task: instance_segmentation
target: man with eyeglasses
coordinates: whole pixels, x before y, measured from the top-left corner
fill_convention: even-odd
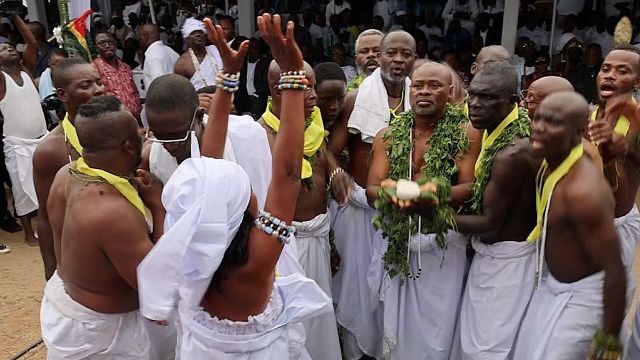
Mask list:
[[[96,48],[99,56],[91,63],[98,72],[105,87],[105,94],[117,97],[130,112],[137,118],[139,118],[141,109],[140,99],[137,87],[133,79],[133,74],[131,68],[116,56],[116,45],[114,35],[107,31],[103,31],[96,34],[95,39]]]

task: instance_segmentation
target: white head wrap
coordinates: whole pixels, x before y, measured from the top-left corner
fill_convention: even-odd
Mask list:
[[[204,22],[203,22],[192,17],[193,18],[190,18],[186,19],[182,27],[182,34],[185,39],[193,32],[198,30],[205,31],[207,31],[205,27]]]
[[[163,189],[162,200],[166,213],[163,236],[138,266],[138,288],[141,312],[145,317],[155,320],[166,320],[173,310],[179,293],[180,305],[192,308],[199,305],[211,281],[223,258],[225,252],[239,228],[250,199],[251,189],[249,178],[243,169],[238,165],[228,161],[202,157],[186,159],[178,168]]]

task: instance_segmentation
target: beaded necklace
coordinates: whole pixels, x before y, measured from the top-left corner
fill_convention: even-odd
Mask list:
[[[188,51],[195,69],[195,72],[199,74],[200,79],[205,86],[215,85],[215,79],[213,84],[210,85],[206,80],[200,68],[200,63],[191,47]],[[205,57],[203,58],[203,62],[208,56],[211,60],[211,63],[214,71],[214,75],[218,73],[219,69],[215,60],[209,49],[205,47]]]

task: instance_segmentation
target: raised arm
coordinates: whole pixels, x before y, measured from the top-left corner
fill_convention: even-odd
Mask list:
[[[38,45],[36,40],[26,23],[18,16],[13,16],[13,22],[18,30],[21,36],[24,40],[26,46],[23,55],[23,64],[32,75],[34,70],[37,63],[37,51]]]
[[[304,121],[304,112],[303,105],[305,92],[301,90],[289,89],[282,89],[282,107],[279,131],[272,147],[272,176],[266,200],[265,210],[290,225],[294,215],[300,183],[301,168],[303,151]],[[270,47],[274,58],[283,72],[303,70],[303,58],[300,50],[296,44],[294,36],[294,24],[288,21],[286,38],[282,33],[279,15],[264,14],[258,18],[258,25],[263,38]],[[253,227],[250,234],[249,245],[249,260],[247,266],[247,275],[255,281],[266,280],[270,279],[283,247],[279,241],[256,227]]]
[[[208,110],[209,120],[203,134],[202,155],[204,156],[221,159],[223,157],[228,125],[228,119],[231,109],[233,92],[218,88],[214,95],[210,108]],[[239,74],[243,64],[244,58],[248,49],[249,42],[246,40],[242,42],[238,51],[232,50],[225,41],[221,26],[212,24],[208,17],[204,21],[207,29],[209,40],[218,48],[223,64],[223,73],[232,75]]]

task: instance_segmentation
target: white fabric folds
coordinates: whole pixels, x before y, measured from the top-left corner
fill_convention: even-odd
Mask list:
[[[374,138],[379,131],[388,125],[390,117],[390,112],[388,96],[386,89],[382,80],[382,75],[379,67],[369,76],[363,81],[358,90],[358,94],[355,101],[353,110],[347,124],[350,132],[356,133],[360,133],[362,141],[366,143],[372,144]],[[408,111],[411,107],[409,99],[410,80],[407,76],[405,80],[404,95],[404,111]]]
[[[33,169],[32,160],[36,147],[44,140],[45,136],[35,139],[27,139],[10,136],[4,136],[4,143],[5,164],[11,180],[13,197],[17,216],[24,216],[38,209],[38,203],[35,190],[33,178]]]

